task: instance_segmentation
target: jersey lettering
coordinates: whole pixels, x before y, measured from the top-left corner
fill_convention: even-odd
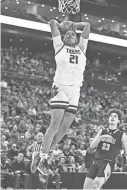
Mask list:
[[[76,55],[70,55],[69,62],[72,64],[78,64],[78,56]]]
[[[102,147],[102,151],[103,150],[109,151],[110,147],[110,144],[106,143],[103,143]]]
[[[67,48],[67,53],[72,54],[76,54],[81,55],[81,54],[80,50],[76,50]]]

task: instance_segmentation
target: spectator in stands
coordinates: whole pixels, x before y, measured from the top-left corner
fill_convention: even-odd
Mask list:
[[[24,155],[21,153],[19,153],[17,157],[17,159],[12,162],[12,171],[14,172],[15,178],[15,182],[14,186],[15,188],[19,188],[20,186],[21,178],[23,178],[23,183],[24,189],[28,189],[29,180],[29,176],[26,172],[26,167],[24,161]]]
[[[78,173],[87,173],[87,167],[86,169],[85,159],[81,156],[80,158],[79,156],[78,163],[79,163],[78,168]]]
[[[33,136],[34,138],[35,133],[34,132],[34,126],[31,124],[29,124],[28,131],[26,131],[25,136],[26,141],[29,141]]]
[[[14,176],[11,170],[11,160],[8,159],[4,153],[4,151],[1,155],[1,185],[2,183],[5,188],[9,187],[7,188],[12,188],[13,186]]]
[[[11,137],[14,141],[14,142],[18,142],[17,141],[19,137],[19,132],[17,130],[17,125],[15,124],[10,133]]]
[[[76,151],[76,146],[74,145],[73,144],[70,148],[70,155],[74,156]]]
[[[18,156],[18,150],[16,148],[16,144],[12,144],[12,147],[8,150],[7,155],[7,157],[13,161],[15,158],[16,157]]]
[[[23,143],[21,147],[19,148],[18,152],[23,154],[25,158],[26,156],[27,158],[27,153],[26,149],[27,151],[26,147],[26,143]]]
[[[84,158],[86,155],[86,153],[85,144],[80,144],[80,146],[78,150],[77,151],[81,153],[81,154]]]
[[[59,160],[58,165],[59,172],[67,172],[68,170],[66,165],[66,161],[65,157],[61,157]]]
[[[1,140],[1,149],[3,150],[7,150],[8,148],[8,141],[6,141],[6,136],[4,135],[2,135]]]
[[[69,157],[70,153],[70,149],[69,149],[68,145],[65,144],[63,147],[63,152],[66,157]]]
[[[70,156],[68,161],[69,165],[68,170],[70,172],[77,172],[78,166],[76,162],[75,163],[75,159],[74,156]]]
[[[40,133],[38,132],[42,132],[41,129],[41,125],[39,124],[37,124],[35,128],[35,134]]]

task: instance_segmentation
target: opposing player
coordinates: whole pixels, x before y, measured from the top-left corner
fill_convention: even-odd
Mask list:
[[[118,129],[118,126],[121,121],[122,116],[122,112],[120,110],[116,109],[113,109],[109,111],[108,128],[100,130],[97,135],[92,142],[90,146],[92,148],[98,147],[97,148],[97,150],[95,154],[95,159],[90,169],[87,174],[84,185],[84,188],[82,188],[86,190],[89,189],[100,189],[110,176],[114,168],[116,158],[120,153],[122,146],[123,144],[124,152],[127,160],[127,135],[123,132]]]
[[[48,154],[52,143],[54,140],[57,144],[67,132],[70,125],[73,122],[78,105],[80,94],[80,87],[82,86],[83,78],[83,74],[85,69],[86,63],[86,52],[88,41],[90,30],[90,24],[86,22],[76,23],[66,21],[68,26],[69,25],[68,29],[73,26],[75,28],[82,27],[84,28],[79,41],[75,32],[70,30],[65,33],[63,41],[62,42],[61,35],[59,29],[61,27],[59,23],[55,20],[51,20],[50,25],[53,39],[53,43],[55,51],[56,69],[54,80],[51,91],[51,122],[49,127],[45,134],[43,148],[42,152],[44,157],[46,158]]]

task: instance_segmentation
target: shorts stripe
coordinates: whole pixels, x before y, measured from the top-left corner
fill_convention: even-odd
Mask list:
[[[74,108],[78,108],[78,106],[73,105],[69,105],[69,107]]]
[[[69,104],[69,102],[65,101],[51,101],[51,103],[62,103]]]
[[[53,103],[51,102],[50,106],[59,106],[57,107],[61,106],[64,107],[68,107],[69,105],[69,103],[60,103],[62,102],[57,103]]]
[[[51,105],[50,108],[53,109],[66,109],[68,107],[64,105]]]

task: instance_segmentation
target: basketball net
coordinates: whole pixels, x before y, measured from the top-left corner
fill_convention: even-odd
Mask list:
[[[75,14],[79,12],[80,10],[80,0],[58,0],[58,6],[59,12],[71,14]]]

